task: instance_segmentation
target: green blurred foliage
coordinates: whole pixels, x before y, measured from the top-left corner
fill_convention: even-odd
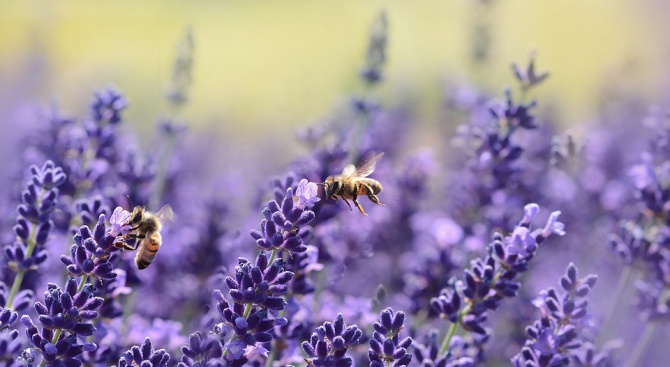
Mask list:
[[[387,105],[411,100],[421,122],[428,125],[439,120],[442,92],[446,80],[469,80],[495,93],[513,81],[509,66],[512,62],[525,63],[531,50],[537,50],[538,69],[551,71],[552,76],[534,96],[560,104],[560,112],[567,121],[583,121],[594,117],[599,92],[605,82],[616,79],[641,94],[653,96],[663,84],[658,75],[667,58],[667,50],[658,47],[659,21],[654,16],[654,3],[618,0],[468,1],[397,0],[259,1],[1,1],[0,9],[0,87],[23,98],[45,104],[56,99],[65,111],[77,114],[85,109],[92,91],[111,83],[124,92],[132,105],[127,114],[130,123],[147,126],[168,109],[164,96],[169,87],[178,43],[189,26],[193,30],[195,48],[190,101],[180,112],[180,116],[196,126],[227,125],[248,136],[263,131],[278,131],[285,126],[302,126],[310,121],[326,117],[334,107],[346,103],[346,94],[360,92],[363,86],[356,76],[363,65],[370,23],[383,8],[389,21],[388,58],[385,82],[375,92]]]

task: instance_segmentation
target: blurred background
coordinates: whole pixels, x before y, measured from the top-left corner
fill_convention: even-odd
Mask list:
[[[111,84],[124,92],[130,104],[125,120],[149,132],[158,116],[166,113],[165,92],[168,87],[178,44],[190,26],[195,44],[193,78],[188,102],[179,116],[194,127],[227,126],[245,141],[266,134],[283,137],[294,133],[284,126],[297,127],[327,117],[327,113],[348,101],[343,97],[360,92],[363,87],[358,77],[363,61],[370,25],[381,9],[386,11],[389,23],[388,63],[385,70],[385,82],[375,92],[384,103],[392,105],[410,101],[417,124],[439,124],[444,85],[450,80],[466,80],[498,94],[504,85],[513,83],[509,67],[512,62],[525,63],[531,50],[536,50],[538,69],[551,71],[551,80],[536,91],[535,97],[559,104],[559,120],[580,123],[596,118],[599,94],[604,84],[613,83],[652,99],[669,83],[662,71],[669,60],[661,2],[612,0],[480,1],[244,1],[161,1],[141,2],[25,1],[4,1],[0,2],[0,124],[32,107],[57,102],[63,112],[80,116],[86,110],[92,92]]]

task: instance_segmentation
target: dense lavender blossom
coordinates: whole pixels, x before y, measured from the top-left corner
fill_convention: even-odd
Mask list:
[[[235,332],[226,347],[226,357],[235,360],[234,364],[242,364],[251,358],[255,348],[259,347],[256,343],[266,343],[272,340],[271,330],[276,326],[286,325],[286,319],[282,317],[273,317],[271,313],[283,310],[287,304],[282,296],[289,291],[288,283],[293,277],[293,273],[283,269],[284,261],[276,258],[271,264],[263,251],[258,256],[254,266],[246,258],[240,258],[238,265],[235,269],[235,278],[228,276],[225,280],[232,302],[228,302],[224,297],[221,291],[215,290],[213,294],[217,302],[217,309],[225,324]],[[250,345],[252,349],[245,354],[244,350]]]
[[[53,366],[79,366],[82,362],[77,358],[85,351],[91,351],[96,349],[96,344],[88,342],[78,343],[78,335],[85,336],[92,335],[95,329],[90,320],[98,316],[97,310],[103,302],[103,298],[95,297],[90,297],[93,290],[91,286],[86,286],[83,281],[77,282],[74,278],[70,278],[63,290],[54,284],[48,284],[48,290],[44,293],[45,303],[35,302],[35,309],[39,316],[38,320],[42,326],[41,332],[29,316],[24,315],[21,320],[26,327],[26,335],[34,347],[38,348],[47,364]]]
[[[431,299],[431,306],[443,318],[451,322],[450,332],[444,340],[440,350],[440,356],[448,351],[450,340],[458,326],[472,333],[485,336],[490,333],[483,324],[488,320],[489,312],[499,308],[503,299],[516,297],[521,286],[518,280],[518,276],[529,269],[529,263],[535,255],[539,245],[550,235],[555,233],[562,236],[562,223],[556,221],[559,212],[552,213],[545,227],[531,232],[528,227],[531,221],[537,214],[539,209],[536,204],[530,204],[525,207],[525,213],[523,218],[510,236],[503,237],[499,234],[495,234],[492,242],[489,246],[490,255],[485,258],[476,258],[470,261],[470,269],[465,269],[463,280],[452,280],[448,286],[440,292],[440,296]]]
[[[110,253],[120,250],[114,244],[120,231],[116,234],[118,223],[111,231],[107,231],[105,225],[105,215],[101,214],[92,234],[88,226],[83,226],[74,237],[75,244],[71,246],[71,256],[62,255],[61,260],[67,267],[69,274],[73,276],[92,276],[98,279],[107,280],[112,280],[117,276],[113,271],[114,266],[109,261]]]
[[[572,357],[579,361],[592,360],[593,356],[583,358],[575,352],[583,346],[585,341],[589,340],[591,326],[586,308],[588,303],[585,298],[595,284],[597,278],[594,274],[581,279],[577,279],[577,269],[574,264],[569,264],[565,274],[560,280],[560,285],[563,290],[562,294],[552,288],[542,292],[540,297],[535,302],[536,306],[540,309],[542,317],[525,329],[529,337],[521,352],[511,360],[515,366],[531,367],[552,366],[568,366]],[[591,354],[593,353],[591,345],[585,348],[591,348]]]
[[[32,177],[26,189],[22,193],[22,204],[18,204],[16,224],[13,229],[17,239],[14,244],[5,246],[4,251],[6,263],[12,271],[16,273],[7,301],[8,306],[18,310],[18,306],[25,306],[25,299],[29,294],[25,292],[19,293],[25,274],[35,269],[47,259],[47,251],[43,248],[54,225],[51,216],[57,204],[59,193],[58,187],[65,183],[66,177],[61,168],[55,166],[53,162],[48,161],[40,168],[32,165],[30,169]]]
[[[412,343],[412,339],[408,337],[399,340],[399,332],[404,328],[405,315],[403,311],[395,312],[390,307],[382,311],[380,315],[380,321],[373,324],[375,332],[369,341],[370,349],[368,353],[371,367],[382,367],[390,363],[394,366],[408,366],[412,359],[412,355],[407,352]]]
[[[340,313],[333,322],[326,322],[315,330],[311,337],[309,342],[303,342],[302,347],[308,358],[306,360],[309,366],[350,366],[354,362],[351,358],[347,356],[347,351],[353,346],[357,344],[362,335],[362,331],[355,325],[347,326],[342,315]]]
[[[307,209],[307,203],[314,200],[311,198],[317,193],[313,190],[302,189],[296,205],[294,204],[293,191],[290,187],[287,191],[280,205],[276,200],[270,200],[262,212],[265,218],[261,222],[261,231],[253,230],[250,232],[259,247],[265,250],[279,250],[286,251],[290,253],[298,253],[303,252],[307,249],[300,234],[301,227],[305,226],[315,219],[315,213]]]
[[[129,350],[124,353],[118,362],[117,367],[145,366],[158,367],[166,367],[170,359],[170,354],[163,349],[155,350],[150,338],[146,338],[141,346],[134,346]]]

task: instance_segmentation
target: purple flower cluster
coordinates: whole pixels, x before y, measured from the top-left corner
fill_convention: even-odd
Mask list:
[[[577,365],[583,366],[593,362],[593,354],[592,347],[584,344],[589,338],[589,332],[592,327],[586,307],[588,303],[586,299],[597,279],[594,274],[581,279],[577,279],[577,268],[571,263],[568,267],[565,274],[560,280],[560,285],[563,290],[562,294],[552,288],[542,292],[540,297],[533,302],[541,310],[542,317],[525,329],[529,337],[520,353],[512,359],[514,366],[534,367],[555,366],[570,366],[573,359],[577,361]],[[579,354],[578,350],[584,347],[592,349],[590,353]],[[605,362],[599,362],[605,357],[598,357],[596,364]]]
[[[5,247],[5,253],[9,266],[17,273],[24,272],[38,266],[46,260],[47,255],[43,248],[48,239],[49,234],[54,225],[51,216],[56,206],[59,193],[58,187],[64,183],[66,176],[61,168],[55,166],[53,162],[48,161],[40,168],[31,165],[30,171],[32,176],[26,189],[22,193],[22,203],[17,206],[18,214],[16,224],[13,229],[18,239],[14,244]]]
[[[347,356],[347,351],[358,343],[362,335],[362,331],[355,325],[347,326],[342,315],[339,313],[333,322],[328,321],[317,327],[311,336],[309,342],[306,341],[302,343],[302,348],[308,357],[306,360],[309,366],[351,366],[353,363],[353,359]]]
[[[369,341],[370,349],[368,353],[371,367],[382,367],[390,363],[394,366],[408,366],[412,359],[412,355],[407,351],[412,344],[412,339],[408,337],[399,340],[399,334],[404,327],[405,315],[402,311],[396,313],[390,307],[381,312],[379,322],[373,323],[374,331],[373,336]]]
[[[499,308],[504,298],[516,297],[521,286],[516,277],[529,269],[529,263],[535,255],[539,245],[550,235],[554,233],[563,234],[562,223],[556,221],[560,212],[556,212],[551,215],[545,228],[531,232],[528,227],[531,220],[539,213],[539,207],[535,204],[530,204],[525,207],[525,216],[510,236],[503,237],[499,234],[494,235],[493,242],[489,245],[490,255],[485,258],[477,258],[472,260],[469,269],[465,269],[462,281],[453,281],[451,286],[442,290],[439,296],[431,299],[431,306],[444,318],[466,330],[479,334],[488,334],[483,324],[488,318],[488,312]]]
[[[286,191],[286,194],[280,204],[274,200],[270,200],[265,207],[262,212],[265,218],[261,222],[261,231],[251,230],[251,235],[256,241],[257,245],[264,250],[277,250],[286,251],[290,253],[300,253],[306,251],[307,248],[300,234],[301,227],[303,227],[310,223],[315,217],[315,213],[307,208],[317,201],[315,188],[308,188],[307,180],[303,180],[299,186],[294,200],[293,190],[289,187]]]

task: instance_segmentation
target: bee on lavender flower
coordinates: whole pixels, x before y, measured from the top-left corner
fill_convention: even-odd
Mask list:
[[[158,251],[162,244],[162,237],[160,233],[164,223],[174,221],[174,214],[170,205],[164,205],[158,212],[154,213],[150,212],[141,206],[136,206],[132,212],[126,224],[131,227],[127,233],[121,237],[124,241],[117,241],[114,245],[119,248],[133,251],[139,249],[135,257],[135,261],[137,268],[141,270],[147,268],[153,261],[156,256]],[[135,239],[134,246],[130,245],[125,240]]]
[[[357,200],[358,195],[367,195],[371,202],[379,205],[384,206],[376,195],[380,193],[383,189],[382,183],[372,178],[366,178],[375,171],[376,164],[382,157],[384,153],[375,154],[374,152],[370,152],[364,158],[359,168],[352,164],[347,165],[343,170],[341,174],[329,176],[322,185],[324,186],[326,199],[333,199],[337,202],[339,198],[342,198],[352,211],[353,210],[347,199],[351,199],[363,215],[367,216],[364,210]]]

